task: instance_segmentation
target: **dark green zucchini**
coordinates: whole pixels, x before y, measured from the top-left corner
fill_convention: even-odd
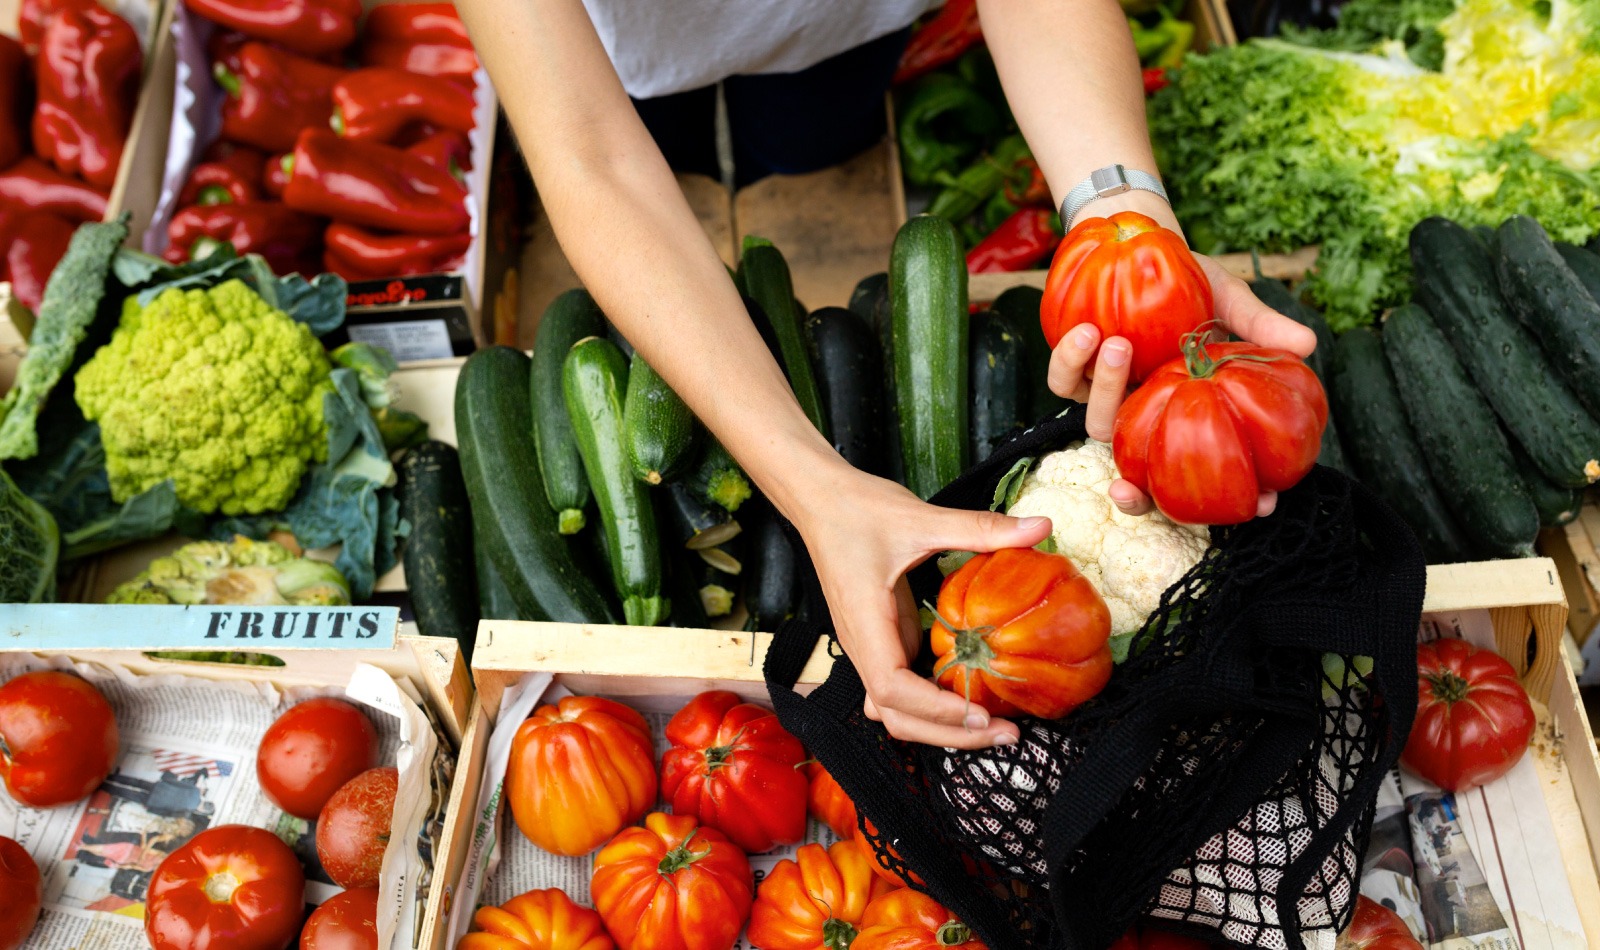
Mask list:
[[[569,352],[563,368],[563,391],[585,469],[600,512],[615,588],[622,601],[626,623],[637,626],[654,626],[667,615],[668,602],[662,594],[662,572],[656,524],[646,488],[631,475],[623,430],[623,400],[628,374],[627,360],[616,346],[603,338],[593,337],[577,342]]]
[[[697,574],[701,566],[699,558],[682,550],[665,554],[664,567],[671,608],[667,621],[668,626],[695,629],[703,629],[709,626],[710,619],[703,606],[697,581]]]
[[[475,574],[479,596],[479,610],[482,619],[507,620],[541,619],[536,617],[524,617],[518,609],[508,587],[498,574],[486,552],[479,550],[475,552]],[[470,655],[470,650],[464,650],[464,655]]]
[[[455,639],[466,655],[470,653],[480,615],[474,556],[472,516],[456,448],[432,439],[408,451],[400,466],[402,515],[412,526],[402,554],[407,586],[417,625],[422,635]]]
[[[848,302],[848,309],[857,314],[870,326],[875,326],[879,306],[886,306],[888,290],[888,272],[880,272],[861,279],[853,290]]]
[[[1000,294],[991,305],[992,310],[1008,317],[1024,336],[1027,361],[1027,379],[1031,394],[1027,409],[1027,417],[1029,424],[1058,415],[1068,407],[1068,400],[1055,394],[1049,387],[1048,375],[1052,351],[1044,336],[1040,316],[1042,292],[1039,288],[1024,285],[1010,288]]]
[[[799,567],[794,549],[769,503],[762,499],[751,526],[747,530],[749,551],[742,574],[745,602],[753,629],[774,633],[793,614],[797,604]]]
[[[998,445],[1030,423],[1027,405],[1033,395],[1027,384],[1027,365],[1026,340],[1011,318],[998,312],[984,311],[971,318],[969,373],[969,453],[973,463],[984,462]]]
[[[636,353],[631,360],[624,406],[623,426],[628,458],[634,477],[650,485],[659,485],[663,480],[678,477],[695,459],[700,427],[693,414],[682,400],[653,369]]]
[[[607,323],[597,304],[584,289],[574,289],[561,294],[546,308],[536,331],[530,375],[532,434],[548,503],[557,513],[560,533],[573,534],[581,530],[585,522],[584,510],[590,501],[590,489],[567,416],[561,386],[561,366],[569,349],[577,340],[604,332]]]
[[[1400,397],[1429,469],[1464,528],[1485,552],[1494,556],[1531,556],[1539,527],[1539,516],[1525,488],[1510,449],[1491,409],[1458,361],[1445,335],[1422,307],[1410,303],[1393,311],[1384,322],[1383,346]],[[1476,239],[1463,232],[1467,240],[1476,244]]]
[[[1575,245],[1559,242],[1556,246],[1558,252],[1592,298],[1600,302],[1600,256]]]
[[[781,253],[771,243],[747,240],[740,262],[739,279],[744,290],[767,318],[779,347],[781,362],[797,400],[807,416],[825,437],[829,434],[803,330],[803,315],[796,307],[789,269]]]
[[[967,271],[960,238],[951,222],[932,215],[917,215],[901,226],[892,248],[890,274],[895,390],[907,487],[926,500],[960,475],[968,465],[968,340]]]
[[[1585,249],[1593,254],[1600,255],[1600,234],[1591,238],[1589,242],[1585,245]]]
[[[1483,247],[1492,254],[1496,254],[1498,250],[1498,237],[1495,229],[1487,225],[1475,225],[1470,229],[1473,235],[1478,238]]]
[[[885,476],[900,484],[905,485],[905,473],[894,379],[892,312],[888,275],[883,273],[881,282],[876,279],[878,275],[867,278],[858,285],[858,291],[866,284],[871,296],[859,300],[852,298],[853,306],[859,306],[866,316],[878,339],[882,366],[878,377],[881,393],[881,415],[884,427]]]
[[[462,366],[455,393],[455,415],[461,468],[479,538],[479,550],[491,559],[523,619],[578,623],[615,623],[618,619],[590,578],[579,566],[557,528],[556,515],[549,504],[534,447],[529,393],[531,361],[519,351],[502,345],[476,351]]]
[[[1333,415],[1330,413],[1322,435],[1317,463],[1344,472],[1348,472],[1348,459],[1343,447],[1343,443]]]
[[[1417,301],[1426,309],[1487,401],[1515,439],[1551,481],[1566,487],[1583,487],[1600,477],[1600,426],[1561,379],[1541,351],[1536,339],[1512,314],[1500,294],[1492,257],[1469,231],[1446,219],[1434,217],[1423,220],[1410,233],[1410,250],[1414,266]]]
[[[1337,338],[1332,355],[1332,375],[1328,389],[1331,411],[1339,420],[1349,473],[1375,492],[1406,520],[1417,536],[1430,563],[1450,563],[1473,559],[1472,544],[1456,521],[1430,473],[1397,392],[1378,334],[1368,327],[1352,329]]]
[[[1498,231],[1497,272],[1503,297],[1517,317],[1541,343],[1547,360],[1590,413],[1600,413],[1600,305],[1567,264],[1537,220],[1516,214],[1501,224]]]
[[[1275,279],[1262,277],[1251,282],[1250,286],[1257,298],[1274,310],[1313,330],[1316,337],[1316,347],[1306,362],[1326,385],[1331,365],[1334,336],[1326,320],[1320,312],[1306,305],[1282,282]]]
[[[1561,487],[1549,481],[1526,454],[1513,443],[1511,447],[1528,494],[1538,512],[1541,526],[1547,528],[1559,527],[1576,519],[1581,510],[1584,494],[1583,490]]]
[[[716,546],[739,534],[742,527],[725,508],[707,501],[698,495],[684,482],[672,482],[656,494],[661,528],[669,542],[669,546],[697,550]]]
[[[717,505],[731,513],[736,512],[751,495],[752,487],[746,474],[718,440],[708,434],[700,457],[693,468],[683,479],[694,494],[705,502]]]
[[[881,347],[871,325],[849,309],[826,307],[812,313],[805,323],[812,352],[813,364],[833,445],[844,459],[859,470],[881,476],[887,471],[880,376],[882,365]]]

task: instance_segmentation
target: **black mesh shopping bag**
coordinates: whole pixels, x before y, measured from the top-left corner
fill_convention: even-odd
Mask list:
[[[1020,718],[1021,739],[1015,746],[963,752],[899,742],[863,715],[861,679],[841,651],[827,681],[804,698],[792,689],[823,628],[793,621],[778,633],[765,663],[775,711],[854,799],[881,861],[904,873],[975,929],[993,950],[1028,947],[1093,950],[1107,946],[1136,922],[1242,946],[1298,950],[1313,930],[1327,941],[1350,920],[1379,780],[1397,761],[1416,708],[1415,641],[1426,575],[1420,547],[1398,516],[1361,486],[1320,466],[1296,488],[1281,495],[1274,516],[1212,531],[1212,549],[1162,599],[1104,692],[1060,721]],[[1020,434],[932,500],[949,508],[988,509],[999,481],[1018,459],[1057,450],[1085,437],[1081,407]],[[918,603],[935,599],[940,574],[928,563],[911,577]]]

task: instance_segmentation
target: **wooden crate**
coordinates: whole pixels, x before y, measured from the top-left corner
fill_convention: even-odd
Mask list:
[[[451,800],[441,866],[448,879],[458,880],[465,866],[489,739],[505,691],[529,670],[553,673],[558,683],[577,693],[606,695],[648,707],[659,697],[685,696],[709,688],[729,689],[749,699],[765,699],[761,662],[772,636],[764,633],[483,621],[472,661],[477,690]],[[1600,765],[1571,671],[1558,644],[1566,609],[1553,563],[1541,559],[1430,567],[1424,611],[1432,613],[1489,610],[1503,654],[1516,666],[1532,696],[1541,701],[1541,729],[1552,728],[1566,740],[1542,747],[1537,760],[1547,807],[1560,839],[1563,859],[1591,946],[1600,946],[1600,879],[1593,856],[1600,851]],[[424,926],[442,948],[453,893],[447,888],[433,893]],[[800,691],[805,692],[825,679],[833,661],[824,643],[819,644],[801,678]]]

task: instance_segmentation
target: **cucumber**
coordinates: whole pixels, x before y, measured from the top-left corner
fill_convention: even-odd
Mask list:
[[[1478,238],[1483,247],[1492,255],[1498,253],[1498,237],[1495,228],[1485,225],[1475,225],[1470,229],[1473,235]]]
[[[790,273],[782,254],[771,243],[747,240],[740,262],[739,277],[744,290],[767,318],[779,347],[781,362],[797,400],[806,415],[825,437],[829,434],[802,327],[802,313],[797,310]]]
[[[1558,243],[1555,248],[1592,298],[1600,302],[1600,256],[1575,245],[1564,243]]]
[[[1485,552],[1494,556],[1531,556],[1539,527],[1539,516],[1524,487],[1510,448],[1489,406],[1455,357],[1446,336],[1422,307],[1410,303],[1393,311],[1384,322],[1383,344],[1396,387],[1427,464],[1463,526]],[[1476,241],[1464,231],[1467,241]]]
[[[869,323],[848,309],[827,306],[807,317],[806,328],[812,351],[813,363],[833,446],[844,459],[859,470],[881,476],[887,471],[883,425],[882,387],[879,383],[882,364],[881,348],[876,335]]]
[[[578,623],[615,623],[618,618],[575,559],[557,528],[557,517],[550,505],[534,447],[529,393],[531,361],[519,351],[503,345],[476,351],[462,366],[456,387],[455,412],[461,467],[479,540],[480,553],[488,555],[522,619]]]
[[[1334,336],[1328,324],[1320,312],[1307,306],[1280,281],[1269,278],[1258,278],[1249,285],[1259,300],[1274,310],[1313,330],[1316,337],[1316,346],[1306,363],[1326,385],[1328,380],[1334,346]]]
[[[625,621],[634,626],[655,626],[667,615],[668,603],[662,592],[662,573],[655,520],[646,488],[632,477],[625,449],[623,427],[623,398],[629,372],[626,359],[614,344],[596,336],[575,343],[563,365],[563,391],[585,468],[600,511],[615,589],[622,601]]]
[[[675,478],[694,461],[699,427],[693,414],[682,400],[640,356],[634,353],[629,372],[624,407],[623,427],[629,463],[635,477],[649,485],[659,485],[664,479]]]
[[[1591,413],[1600,413],[1600,305],[1565,261],[1539,223],[1524,215],[1513,215],[1499,226],[1496,264],[1502,295],[1512,311],[1542,344],[1546,358],[1564,382]]]
[[[1430,473],[1397,392],[1377,332],[1365,327],[1351,330],[1338,337],[1332,354],[1332,372],[1328,392],[1332,414],[1339,419],[1349,472],[1403,516],[1417,536],[1430,563],[1450,563],[1472,559],[1472,544],[1456,521]]]
[[[1583,487],[1600,477],[1600,426],[1543,357],[1536,338],[1516,320],[1499,294],[1493,259],[1471,232],[1446,219],[1434,217],[1420,222],[1410,233],[1410,250],[1415,272],[1416,298],[1453,346],[1460,362],[1511,434],[1550,480],[1565,487]],[[1417,425],[1419,437],[1427,434]]]
[[[749,551],[742,574],[746,607],[749,611],[751,629],[774,633],[794,612],[798,596],[798,565],[795,551],[769,503],[762,499],[752,525],[747,528]]]
[[[558,514],[558,530],[563,534],[574,534],[583,529],[590,491],[565,407],[561,384],[561,368],[567,352],[577,340],[604,332],[607,323],[597,304],[585,290],[575,288],[560,295],[546,308],[536,331],[529,388],[532,402],[532,433],[549,506]]]
[[[967,273],[960,237],[948,220],[925,214],[913,217],[899,229],[892,248],[890,275],[895,390],[907,486],[922,499],[929,498],[960,475],[968,465],[968,342]]]
[[[859,316],[870,326],[875,326],[879,307],[886,305],[888,290],[888,272],[879,272],[862,279],[852,291],[847,307]]]
[[[1322,434],[1317,463],[1344,472],[1348,472],[1348,459],[1343,447],[1343,441],[1331,412]]]
[[[657,493],[659,521],[669,541],[669,545],[694,550],[709,548],[723,543],[739,534],[742,528],[726,509],[701,498],[684,482],[673,482]]]
[[[986,311],[971,318],[969,373],[970,418],[969,453],[974,464],[984,462],[999,444],[1029,424],[1027,404],[1033,395],[1026,382],[1027,368],[1026,340],[1014,321],[1003,314]]]
[[[457,449],[439,441],[427,441],[408,452],[400,465],[402,515],[412,526],[403,551],[406,581],[417,626],[423,635],[455,639],[469,658],[481,615],[473,550],[473,522]]]
[[[708,503],[717,505],[732,513],[737,512],[741,505],[752,495],[752,487],[745,473],[717,439],[708,435],[701,456],[684,480],[695,496]]]
[[[1040,316],[1042,290],[1029,286],[1017,286],[1002,292],[991,305],[992,310],[1008,317],[1024,336],[1027,361],[1027,378],[1031,393],[1027,409],[1027,418],[1030,423],[1057,416],[1067,408],[1068,400],[1055,394],[1049,387],[1048,374],[1052,351],[1044,336]]]
[[[1559,527],[1576,519],[1581,510],[1584,494],[1582,490],[1562,487],[1551,483],[1521,449],[1512,443],[1512,450],[1526,489],[1538,513],[1541,526],[1545,528]]]

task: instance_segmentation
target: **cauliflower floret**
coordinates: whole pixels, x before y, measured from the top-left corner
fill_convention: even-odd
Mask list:
[[[76,399],[86,418],[99,422],[113,498],[121,502],[172,477],[180,503],[200,513],[251,514],[280,510],[290,502],[310,463],[324,461],[328,447],[322,406],[329,391],[330,359],[309,328],[274,308],[243,283],[235,279],[208,290],[168,290],[142,308],[130,297],[110,343],[97,352],[76,376]]]
[[[1019,496],[1007,513],[1015,517],[1043,516],[1050,518],[1058,552],[1068,556],[1099,592],[1110,610],[1112,636],[1135,633],[1159,604],[1161,594],[1202,558],[1210,542],[1206,527],[1178,525],[1156,511],[1144,516],[1130,516],[1114,506],[1106,492],[1118,475],[1109,444],[1087,440],[1041,458],[1027,476]]]

